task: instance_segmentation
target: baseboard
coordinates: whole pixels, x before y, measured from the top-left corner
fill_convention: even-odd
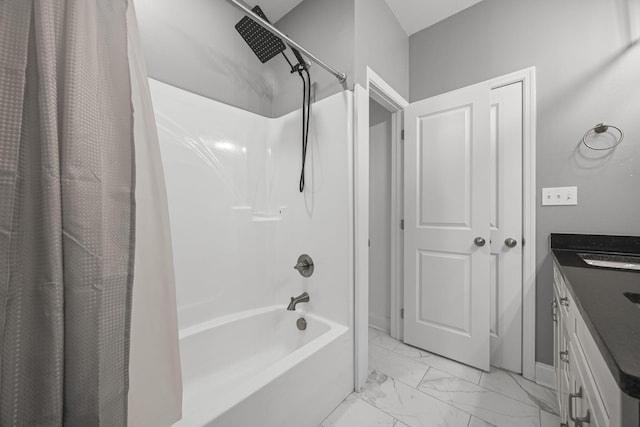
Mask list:
[[[390,319],[386,317],[377,315],[375,314],[370,312],[369,315],[369,324],[377,328],[385,331],[388,332],[390,331]]]
[[[556,390],[555,372],[554,367],[540,362],[536,362],[536,383],[545,387],[550,388]]]

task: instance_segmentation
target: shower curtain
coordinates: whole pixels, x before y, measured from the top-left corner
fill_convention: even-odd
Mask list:
[[[182,386],[179,353],[175,284],[167,199],[157,131],[148,82],[148,75],[145,63],[133,4],[130,0],[127,15],[130,71],[133,94],[135,150],[136,156],[136,206],[137,212],[136,239],[131,336],[129,407],[129,427],[155,427],[168,426],[181,418]]]
[[[144,328],[169,328],[165,335],[151,332],[148,340],[142,344],[162,353],[168,362],[151,364],[144,372],[172,380],[159,381],[161,390],[178,384],[174,393],[154,394],[156,404],[168,406],[157,425],[168,425],[179,416],[179,382],[173,282],[172,268],[161,267],[161,281],[151,284],[158,277],[148,273],[155,265],[172,264],[168,241],[164,241],[148,260],[143,250],[152,244],[149,233],[159,232],[158,240],[167,235],[166,200],[154,204],[148,200],[165,189],[148,181],[158,174],[157,146],[150,138],[141,149],[138,143],[145,115],[133,111],[137,102],[149,99],[142,86],[134,84],[137,94],[132,94],[127,43],[127,0],[73,0],[46,2],[31,0],[0,0],[0,425],[95,426],[127,426],[127,414],[139,410],[133,418],[142,418],[147,407],[128,393],[130,379],[139,393],[156,386],[144,383],[135,342],[130,348],[130,327],[134,338],[145,335]],[[148,216],[136,223],[136,196]],[[134,155],[148,156],[140,161],[145,178],[139,177]],[[165,213],[150,213],[150,206],[162,210],[164,202]],[[158,224],[135,230],[144,221]],[[142,250],[136,249],[135,238],[142,240]],[[137,176],[143,184],[142,188],[134,188]],[[139,322],[138,306],[147,323]],[[151,310],[144,304],[165,304]],[[154,192],[142,198],[140,190]],[[134,281],[134,271],[142,277]]]

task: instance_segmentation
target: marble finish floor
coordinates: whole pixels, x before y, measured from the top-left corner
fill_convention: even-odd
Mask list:
[[[365,388],[360,392],[351,394],[323,421],[320,427],[429,427],[433,426],[462,427],[545,427],[558,426],[560,422],[555,392],[514,374],[494,368],[488,373],[409,346],[392,338],[386,332],[369,328],[369,375]]]

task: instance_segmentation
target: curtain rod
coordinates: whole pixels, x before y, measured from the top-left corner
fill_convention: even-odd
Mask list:
[[[235,6],[244,12],[247,16],[251,17],[254,21],[275,35],[282,39],[291,46],[298,50],[305,56],[336,77],[340,83],[344,84],[347,79],[347,75],[337,71],[325,63],[279,30],[271,24],[263,19],[252,11],[248,6],[237,0],[228,0]]]

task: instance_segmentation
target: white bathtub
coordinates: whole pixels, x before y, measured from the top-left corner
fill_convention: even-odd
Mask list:
[[[285,306],[272,306],[235,314],[194,326],[180,332],[180,345],[184,388],[183,417],[175,426],[264,427],[316,427],[329,412],[353,389],[353,364],[344,362],[353,355],[349,328],[307,313],[307,330],[299,331],[295,324],[301,314],[285,310]]]

